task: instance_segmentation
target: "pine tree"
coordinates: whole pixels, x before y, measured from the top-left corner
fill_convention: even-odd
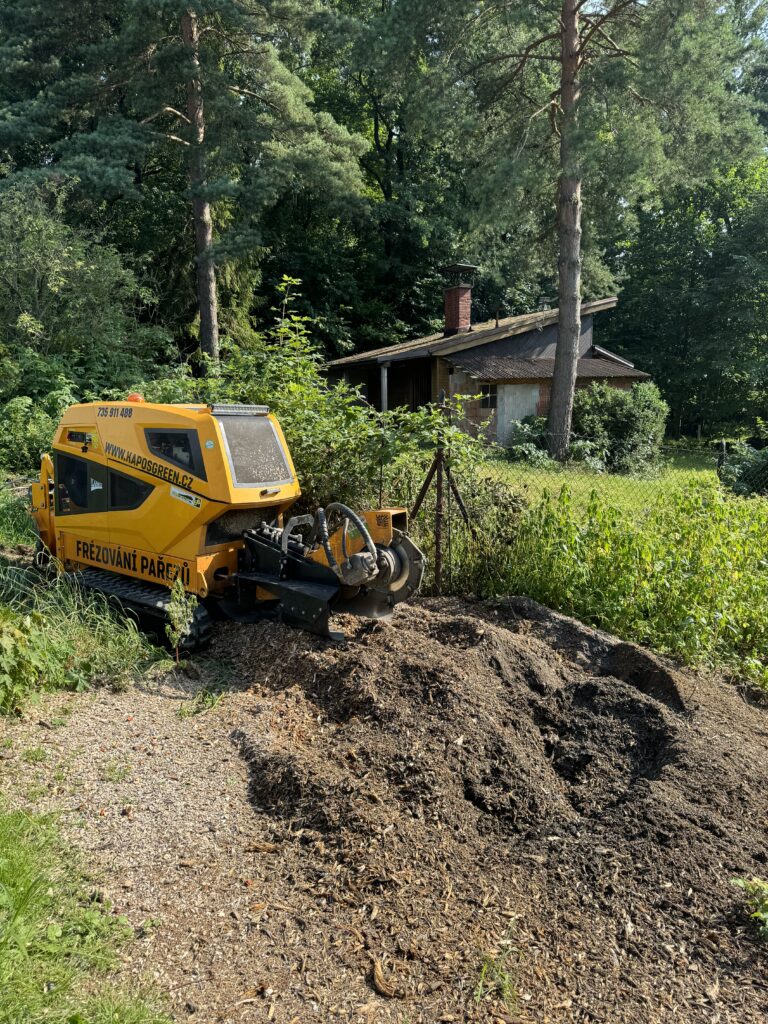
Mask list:
[[[539,180],[555,189],[560,317],[549,426],[550,451],[561,459],[568,451],[578,354],[582,281],[582,201],[595,211],[611,202],[615,208],[640,192],[653,193],[661,184],[687,177],[698,180],[724,159],[756,145],[756,123],[738,86],[746,59],[745,46],[735,30],[736,10],[711,0],[596,0],[541,0],[534,7],[491,0],[477,4],[469,18],[459,2],[444,0],[435,13],[435,32],[440,34],[450,70],[458,70],[461,80],[471,84],[478,103],[478,116],[492,142],[485,147],[489,161],[497,149],[512,151],[513,157],[501,157],[511,176],[510,187]]]
[[[318,5],[297,0],[272,0],[254,5],[248,0],[93,0],[77,5],[64,1],[7,0],[0,9],[0,98],[6,115],[0,128],[0,152],[5,151],[14,172],[77,177],[82,203],[114,202],[146,195],[150,172],[172,182],[182,152],[194,225],[200,348],[215,363],[218,357],[216,264],[258,245],[260,217],[282,197],[305,185],[324,193],[348,196],[359,189],[358,157],[365,145],[313,106],[312,93],[297,74],[311,39],[310,24]]]

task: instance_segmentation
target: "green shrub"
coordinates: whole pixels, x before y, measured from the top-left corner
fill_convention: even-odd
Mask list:
[[[31,398],[24,396],[17,396],[0,407],[0,420],[2,427],[0,434],[0,467],[11,473],[25,474],[33,472],[39,465],[41,454],[50,448],[57,420],[42,406],[34,404]]]
[[[471,578],[483,597],[522,593],[601,628],[676,656],[692,664],[723,665],[768,687],[768,503],[730,497],[714,484],[691,487],[674,494],[642,517],[632,517],[601,500],[594,491],[586,509],[574,505],[567,488],[518,513],[511,538],[476,553],[476,567],[459,578]]]
[[[719,470],[719,474],[723,484],[739,495],[768,494],[768,448],[757,450],[744,443],[733,445]]]
[[[595,382],[587,388],[577,390],[574,402],[573,431],[576,439],[591,441],[604,456],[605,465],[610,472],[629,473],[646,472],[659,464],[667,416],[669,410],[657,387],[649,382],[641,382],[626,390]]]
[[[30,620],[21,618],[9,609],[0,606],[0,713],[12,713],[18,711],[27,695],[36,685],[42,666],[42,659],[31,638]]]
[[[39,1024],[46,1020],[81,1024],[169,1024],[169,1019],[139,998],[108,990],[97,996],[85,993],[94,979],[116,965],[118,948],[132,933],[124,919],[108,915],[108,909],[88,898],[89,886],[78,865],[59,840],[50,818],[0,809],[0,1024]]]
[[[768,940],[768,881],[754,878],[750,879],[733,879],[734,884],[744,891],[752,918],[756,920],[759,934],[763,939]]]

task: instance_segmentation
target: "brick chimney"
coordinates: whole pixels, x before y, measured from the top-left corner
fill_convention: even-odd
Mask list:
[[[451,283],[444,289],[444,336],[448,337],[471,330],[471,299],[472,287],[470,283],[471,276],[478,268],[472,265],[464,263],[458,263],[442,269]]]

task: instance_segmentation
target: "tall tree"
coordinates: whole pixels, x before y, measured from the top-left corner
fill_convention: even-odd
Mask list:
[[[187,53],[189,68],[185,85],[186,99],[186,117],[193,131],[189,154],[189,167],[196,245],[197,271],[196,275],[202,351],[217,364],[219,359],[218,301],[213,256],[213,230],[210,201],[207,197],[207,184],[204,147],[205,139],[205,118],[199,54],[200,38],[197,13],[189,9],[183,12],[181,19],[181,34]]]
[[[513,185],[544,179],[556,195],[557,270],[560,317],[549,431],[550,450],[561,459],[568,451],[578,353],[582,283],[582,202],[588,216],[612,203],[614,212],[640,191],[651,194],[660,185],[683,175],[698,180],[728,154],[756,145],[755,122],[739,89],[739,74],[745,62],[745,44],[736,36],[734,9],[711,0],[545,0],[523,7],[496,0],[478,3],[468,18],[459,2],[444,0],[435,14],[451,70],[472,86],[489,139],[486,155],[504,145],[512,155],[503,159]],[[498,172],[492,184],[499,190]]]
[[[200,346],[215,361],[218,351],[215,264],[236,261],[260,244],[263,215],[286,195],[307,187],[328,197],[349,197],[359,189],[358,157],[365,146],[314,106],[312,93],[298,74],[311,44],[311,23],[320,3],[297,0],[268,0],[257,5],[244,0],[119,0],[87,0],[73,17],[73,5],[65,0],[8,0],[0,6],[0,97],[5,115],[0,131],[0,150],[6,150],[14,172],[75,177],[80,182],[79,201],[97,216],[109,217],[104,205],[155,200],[159,180],[167,184],[158,203],[172,203],[180,152],[185,153],[195,252]],[[72,38],[65,47],[63,25],[72,27]]]
[[[651,373],[671,405],[670,426],[678,435],[700,433],[711,435],[749,425],[768,415],[768,244],[764,230],[768,209],[768,162],[764,158],[734,169],[691,191],[680,187],[670,191],[655,204],[627,211],[625,237],[612,255],[625,280],[621,303],[606,325],[608,342]]]

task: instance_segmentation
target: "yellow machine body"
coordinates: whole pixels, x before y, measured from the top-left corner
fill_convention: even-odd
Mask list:
[[[244,534],[258,524],[273,524],[278,540],[284,516],[301,494],[288,447],[278,421],[264,407],[155,404],[139,401],[83,403],[66,410],[55,434],[52,454],[42,459],[40,481],[31,487],[32,511],[43,548],[67,570],[94,568],[169,588],[179,576],[187,590],[202,599],[227,593],[243,564]],[[405,532],[407,517],[403,509],[383,509],[361,514],[376,548],[387,549]],[[303,555],[305,562],[328,566],[331,551],[339,561],[364,547],[359,530],[346,527]],[[259,596],[267,600],[275,598],[268,585],[256,584]]]

